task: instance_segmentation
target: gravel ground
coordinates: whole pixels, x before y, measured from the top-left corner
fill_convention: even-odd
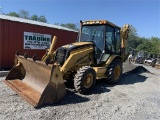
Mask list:
[[[25,120],[36,120],[40,119],[51,120],[160,120],[160,69],[153,68],[149,66],[133,65],[125,62],[124,67],[124,72],[122,76],[121,81],[116,85],[110,85],[106,84],[102,81],[97,81],[96,87],[92,92],[87,95],[82,95],[75,93],[73,89],[68,89],[67,94],[63,100],[53,105],[41,107],[42,108],[36,109],[29,104],[21,97],[20,97],[12,90],[1,81],[5,79],[6,73],[2,72],[0,74],[0,120],[17,120],[21,119]]]

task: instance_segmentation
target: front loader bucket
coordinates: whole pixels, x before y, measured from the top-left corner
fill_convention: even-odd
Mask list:
[[[50,65],[52,64],[47,65],[43,62],[39,61],[34,61],[30,58],[25,59],[23,56],[17,56],[18,61],[21,63],[20,67],[13,66],[13,67],[4,81],[7,85],[17,92],[17,93],[25,99],[31,104],[35,107],[41,106],[47,104],[52,104],[59,101],[61,99],[65,96],[66,92],[66,91],[63,78],[61,72],[60,74],[59,66],[57,65]]]

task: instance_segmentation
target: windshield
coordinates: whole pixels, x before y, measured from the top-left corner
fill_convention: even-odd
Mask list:
[[[82,29],[80,41],[83,42],[93,41],[97,38],[102,39],[103,37],[104,27],[106,26],[102,25],[104,26],[95,26],[91,25],[93,26],[82,26]]]
[[[103,50],[104,39],[104,35],[103,32],[104,34],[105,25],[97,26],[91,25],[93,26],[82,26],[82,30],[80,40],[82,42],[90,42],[90,41],[94,43],[95,43],[95,44],[99,49]]]

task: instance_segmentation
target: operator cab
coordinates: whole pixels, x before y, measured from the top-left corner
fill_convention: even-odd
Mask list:
[[[117,26],[112,23],[105,20],[103,21],[86,21],[82,22],[81,20],[81,29],[79,38],[79,42],[92,42],[94,44],[95,60],[97,64],[101,64],[105,62],[106,62],[110,55],[115,54],[119,55],[120,53],[121,40],[120,37],[120,27]]]

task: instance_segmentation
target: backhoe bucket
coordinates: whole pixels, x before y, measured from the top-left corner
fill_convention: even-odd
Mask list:
[[[17,58],[20,63],[21,64],[17,67],[18,66],[13,66],[13,67],[4,81],[6,84],[14,90],[21,96],[25,99],[31,104],[35,107],[38,107],[47,104],[52,104],[59,101],[60,100],[65,96],[66,92],[66,91],[63,78],[58,65],[48,64],[47,66],[44,62],[40,61],[34,61],[30,58],[25,59],[23,56],[17,56]]]

